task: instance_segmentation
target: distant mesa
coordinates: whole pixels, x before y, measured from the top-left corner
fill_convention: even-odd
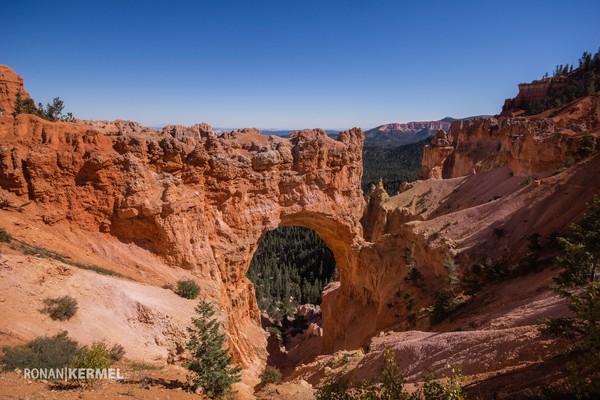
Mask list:
[[[393,145],[397,146],[414,143],[431,137],[440,129],[448,130],[451,123],[456,119],[449,117],[436,121],[426,121],[402,123],[392,123],[379,126],[365,132],[365,143],[370,144]]]
[[[365,132],[365,145],[374,145],[398,146],[415,143],[432,137],[441,129],[448,131],[452,122],[463,120],[470,120],[491,117],[488,115],[480,115],[476,116],[461,118],[446,117],[436,121],[424,121],[401,123],[394,123],[386,124],[376,127]]]

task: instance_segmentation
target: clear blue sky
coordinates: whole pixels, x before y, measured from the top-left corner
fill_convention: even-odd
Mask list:
[[[584,49],[595,52],[600,45],[600,1],[509,1],[388,1],[382,0],[176,1],[51,1],[7,0],[2,6],[0,63],[7,64],[25,78],[26,87],[37,102],[47,102],[57,95],[77,117],[95,119],[131,119],[152,127],[172,122],[189,125],[203,121],[217,127],[245,127],[291,129],[308,127],[345,128],[356,126],[368,128],[385,123],[498,113],[505,98],[516,96],[516,84],[538,78],[559,63],[576,63]]]

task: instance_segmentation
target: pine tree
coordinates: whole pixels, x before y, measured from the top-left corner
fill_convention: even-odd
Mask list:
[[[570,288],[587,284],[597,280],[596,272],[600,264],[600,195],[596,195],[590,208],[579,224],[573,226],[570,234],[566,237],[558,239],[565,252],[557,259],[558,263],[565,268],[556,281],[562,286]]]
[[[25,114],[31,114],[38,115],[38,110],[37,110],[33,101],[31,98],[22,98],[22,92],[18,89],[16,96],[14,108],[15,110],[13,116],[24,113]]]
[[[600,285],[598,271],[600,264],[600,195],[597,195],[588,211],[579,224],[573,226],[571,232],[565,237],[559,237],[558,240],[564,250],[561,256],[557,257],[557,262],[565,269],[556,279],[558,285],[558,293],[568,301],[569,307],[575,314],[570,318],[556,318],[546,321],[548,331],[560,334],[571,339],[573,345],[572,350],[577,356],[575,360],[567,365],[572,374],[571,379],[578,391],[592,391],[596,394],[600,393],[600,360],[597,355],[600,354]]]
[[[23,104],[22,95],[20,90],[18,90],[16,96],[14,107],[14,111],[13,116],[15,116],[23,112],[22,110],[23,108]]]
[[[215,312],[213,305],[205,300],[201,300],[195,310],[199,317],[192,319],[193,326],[188,328],[190,339],[187,345],[192,354],[192,359],[185,364],[186,368],[193,373],[188,378],[193,389],[202,388],[205,394],[212,398],[221,398],[233,396],[232,385],[240,380],[241,367],[233,366],[233,357],[229,354],[229,350],[224,347],[226,336],[221,332],[221,324],[214,316]]]

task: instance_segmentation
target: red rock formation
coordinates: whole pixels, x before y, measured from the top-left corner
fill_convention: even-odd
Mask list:
[[[454,150],[452,144],[453,140],[452,136],[447,134],[444,130],[440,129],[433,138],[431,144],[424,147],[421,175],[422,179],[427,179],[431,178],[438,179],[442,179],[442,168],[445,160]]]
[[[568,80],[567,76],[562,75],[534,81],[530,83],[520,83],[518,86],[519,91],[516,97],[512,99],[506,99],[503,108],[502,116],[513,116],[514,113],[520,110],[524,110],[531,106],[534,102],[539,101],[545,98],[561,89],[567,84]]]
[[[24,82],[22,77],[17,74],[9,67],[5,65],[0,65],[0,116],[3,115],[11,116],[15,110],[14,107],[18,91],[21,91],[21,98],[24,99],[30,98],[29,93],[24,88]]]
[[[362,171],[362,131],[358,129],[342,132],[335,141],[320,130],[296,132],[290,139],[262,135],[252,128],[216,136],[206,124],[189,128],[169,126],[159,133],[128,122],[100,123],[52,123],[29,114],[3,120],[0,127],[0,185],[2,189],[35,202],[60,218],[91,232],[103,232],[127,243],[133,243],[159,256],[172,266],[188,269],[200,278],[213,280],[222,294],[219,306],[229,314],[227,325],[234,354],[243,366],[253,365],[264,350],[264,343],[250,339],[258,337],[248,332],[260,330],[258,310],[252,285],[245,275],[263,234],[280,225],[300,225],[314,229],[334,252],[342,280],[350,283],[350,263],[362,238],[360,219],[364,205],[360,182]]]
[[[505,117],[455,121],[451,126],[449,134],[453,139],[452,148],[433,145],[425,150],[423,159],[421,176],[425,178],[434,177],[452,178],[488,170],[507,164],[515,175],[524,176],[535,176],[549,174],[569,161],[578,159],[583,137],[587,135],[598,137],[600,132],[600,95],[596,94],[579,100],[567,107],[548,111],[537,116],[525,117]]]

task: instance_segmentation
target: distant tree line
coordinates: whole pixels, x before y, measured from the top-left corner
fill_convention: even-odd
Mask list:
[[[23,98],[21,91],[19,90],[16,95],[13,117],[19,114],[33,114],[49,121],[61,121],[70,122],[74,120],[72,113],[63,114],[64,102],[59,98],[54,98],[52,103],[48,103],[45,107],[42,103],[38,103],[37,108],[32,98]]]
[[[374,146],[365,146],[363,152],[363,166],[362,189],[365,194],[369,193],[370,186],[377,183],[381,177],[384,187],[389,194],[396,194],[403,182],[410,182],[418,179],[421,167],[424,146],[431,140],[427,139],[416,143],[396,147]]]

